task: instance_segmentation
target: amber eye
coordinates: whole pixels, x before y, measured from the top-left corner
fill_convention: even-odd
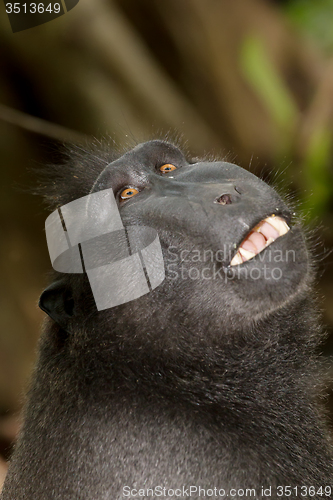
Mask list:
[[[139,191],[135,188],[128,187],[123,190],[122,191],[120,194],[120,198],[123,200],[128,199],[135,196],[135,195],[139,193]]]
[[[171,164],[166,164],[162,165],[159,169],[162,173],[167,173],[177,169],[177,167]]]

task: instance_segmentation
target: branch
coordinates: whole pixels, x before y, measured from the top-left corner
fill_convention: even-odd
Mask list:
[[[67,128],[30,115],[14,109],[0,103],[0,120],[22,128],[31,132],[51,138],[60,142],[70,143],[86,143],[92,139],[84,134]]]

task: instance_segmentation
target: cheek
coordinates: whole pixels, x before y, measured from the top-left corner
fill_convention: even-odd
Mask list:
[[[233,298],[235,312],[241,311],[253,318],[257,315],[265,314],[270,311],[277,309],[287,302],[292,301],[295,296],[306,291],[313,278],[313,273],[309,265],[308,251],[301,233],[297,231],[290,233],[286,239],[277,245],[268,248],[244,265],[232,267],[227,271],[228,285],[228,292]]]

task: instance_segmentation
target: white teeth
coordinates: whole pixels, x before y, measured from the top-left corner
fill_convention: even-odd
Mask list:
[[[267,217],[265,220],[265,222],[269,223],[271,225],[278,231],[279,235],[280,236],[281,236],[287,233],[289,230],[290,229],[286,222],[279,217]]]
[[[230,266],[233,266],[238,265],[242,263],[243,263],[242,257],[241,256],[239,252],[239,250],[233,258],[230,264]]]
[[[245,248],[240,247],[238,251],[245,260],[248,260],[254,257],[256,254],[250,251],[243,249]]]
[[[290,229],[286,222],[279,216],[272,215],[261,221],[248,235],[243,241],[236,254],[231,261],[230,266],[236,266],[251,259],[261,251],[268,246],[279,237],[286,234]],[[257,253],[245,249],[241,246],[248,240],[249,242],[248,247],[251,242],[252,247],[257,247]],[[253,235],[257,232],[260,233],[262,239],[262,243],[255,240]],[[266,241],[265,246],[263,246],[264,241]]]
[[[267,241],[265,247],[265,248],[270,245],[274,240],[275,242],[274,238],[270,237]]]

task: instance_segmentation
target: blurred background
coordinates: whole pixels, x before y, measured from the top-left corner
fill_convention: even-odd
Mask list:
[[[326,328],[330,334],[322,350],[329,360],[333,354],[333,256],[330,251],[333,245],[333,0],[82,0],[70,12],[46,24],[13,34],[5,10],[4,2],[0,4],[0,302],[0,458],[0,477],[5,471],[4,461],[8,456],[19,425],[19,414],[34,360],[43,314],[37,307],[39,294],[47,283],[47,271],[51,268],[45,240],[44,221],[48,214],[41,201],[28,192],[35,182],[29,169],[59,160],[62,143],[73,141],[79,143],[110,135],[118,148],[167,134],[182,138],[192,155],[224,157],[268,179],[276,179],[297,201],[297,205],[318,240],[316,251],[319,268],[318,292],[321,298]],[[328,406],[333,414],[332,383],[328,390]]]

